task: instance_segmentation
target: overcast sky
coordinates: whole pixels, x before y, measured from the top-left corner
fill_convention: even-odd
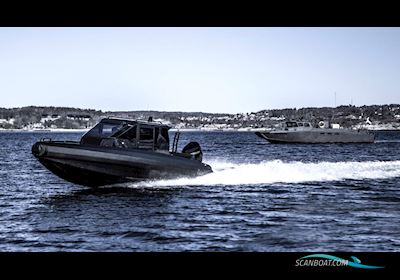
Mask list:
[[[335,104],[334,93],[336,93],[336,105],[360,105],[400,103],[400,28],[0,28],[0,107],[15,107],[32,105],[77,107],[107,110],[145,110],[221,112],[228,113],[259,111],[263,109],[331,106]]]

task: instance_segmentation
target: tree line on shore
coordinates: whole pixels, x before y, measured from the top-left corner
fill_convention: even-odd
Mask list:
[[[168,122],[174,126],[188,127],[193,128],[208,125],[222,124],[228,127],[269,127],[283,120],[301,120],[310,121],[316,123],[321,120],[332,120],[344,127],[350,127],[367,121],[376,124],[386,124],[391,123],[400,126],[400,104],[388,104],[386,105],[352,106],[324,107],[292,108],[264,110],[256,112],[241,113],[235,114],[192,112],[135,111],[105,111],[90,109],[86,109],[62,107],[44,107],[32,106],[17,108],[0,108],[0,128],[7,129],[19,129],[36,125],[45,128],[87,128],[93,126],[99,119],[109,116],[136,119],[146,119],[151,116],[154,119],[162,120]]]

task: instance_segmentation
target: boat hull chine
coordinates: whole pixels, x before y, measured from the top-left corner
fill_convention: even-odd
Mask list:
[[[63,179],[70,182],[81,185],[92,187],[126,182],[127,180],[125,178],[92,171],[85,169],[80,168],[70,163],[63,163],[44,158],[40,158],[39,162],[54,174]]]

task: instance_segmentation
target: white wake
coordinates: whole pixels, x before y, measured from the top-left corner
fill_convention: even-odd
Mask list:
[[[252,185],[256,184],[285,183],[315,182],[328,181],[338,181],[348,179],[354,179],[358,180],[369,179],[380,179],[400,177],[400,161],[377,161],[355,162],[328,162],[306,163],[296,161],[290,162],[284,162],[280,160],[274,160],[253,164],[240,164],[220,161],[208,162],[213,169],[214,172],[206,175],[193,178],[181,178],[169,180],[161,180],[142,182],[132,185],[133,187],[137,186],[160,187],[166,186],[223,185]]]

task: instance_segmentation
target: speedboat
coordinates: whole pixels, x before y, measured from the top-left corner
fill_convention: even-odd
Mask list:
[[[175,133],[171,151],[168,131],[171,127],[157,122],[153,122],[151,118],[147,121],[134,120],[115,118],[104,118],[96,125],[81,137],[80,141],[56,141],[49,139],[43,139],[35,143],[32,147],[32,153],[42,165],[55,174],[69,182],[92,187],[132,181],[138,181],[156,179],[167,179],[179,177],[196,176],[212,172],[211,167],[202,162],[202,151],[200,145],[196,142],[190,142],[179,153],[177,150],[180,132]]]
[[[260,131],[256,132],[256,135],[272,143],[302,143],[306,144],[327,143],[374,143],[375,135],[374,133],[365,129],[349,129],[333,127],[330,123],[322,122],[324,121],[319,122],[317,127],[313,127],[310,122],[294,121],[288,121],[280,124],[280,127],[267,131]]]

